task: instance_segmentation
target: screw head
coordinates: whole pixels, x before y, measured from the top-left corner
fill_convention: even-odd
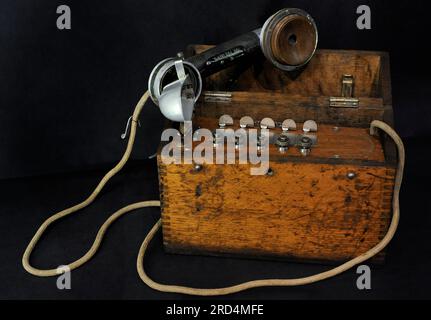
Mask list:
[[[310,148],[302,148],[301,147],[300,152],[303,156],[307,156],[309,155],[311,151]]]
[[[299,147],[302,148],[307,148],[307,149],[311,148],[312,144],[312,142],[311,138],[305,136],[301,138],[299,143]]]
[[[288,149],[290,139],[286,135],[282,134],[278,136],[276,141],[275,144],[275,145],[279,147],[279,152],[281,153],[285,153]]]
[[[278,136],[276,141],[276,145],[280,147],[287,147],[289,143],[289,137],[285,136],[287,135],[282,134]]]
[[[306,144],[311,143],[311,139],[308,137],[302,137],[301,139],[301,143],[305,143]]]
[[[203,168],[204,167],[200,164],[195,164],[193,170],[196,172],[198,172],[202,170]]]
[[[268,169],[266,173],[267,176],[273,176],[274,174],[274,173],[273,169],[269,168]]]
[[[350,178],[350,180],[355,178],[356,177],[356,173],[354,172],[348,172],[347,175],[346,175],[349,180]]]

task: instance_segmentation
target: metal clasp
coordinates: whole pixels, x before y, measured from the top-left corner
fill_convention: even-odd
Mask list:
[[[357,108],[359,104],[359,99],[353,97],[354,89],[354,79],[353,75],[347,74],[342,75],[342,80],[341,97],[329,97],[329,106],[332,107]]]

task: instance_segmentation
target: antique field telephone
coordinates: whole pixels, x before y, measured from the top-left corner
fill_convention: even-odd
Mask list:
[[[122,215],[134,209],[151,206],[161,206],[161,217],[146,237],[139,251],[137,262],[138,273],[145,283],[156,290],[197,295],[222,295],[262,286],[290,286],[307,284],[334,276],[368,259],[383,260],[383,250],[395,233],[399,218],[399,196],[404,164],[404,149],[401,139],[386,122],[392,125],[392,112],[388,58],[385,53],[335,50],[316,50],[318,38],[316,25],[310,15],[299,9],[282,9],[270,17],[261,28],[214,47],[201,45],[189,47],[183,54],[160,61],[149,76],[149,89],[138,103],[131,119],[131,130],[126,151],[119,163],[105,175],[93,193],[83,202],[54,215],[44,222],[32,239],[23,256],[23,267],[36,276],[57,276],[56,269],[42,270],[32,267],[29,261],[34,246],[51,223],[92,203],[104,186],[126,163],[132,151],[139,115],[148,97],[152,99],[165,117],[174,122],[193,121],[193,126],[214,130],[221,127],[270,130],[269,167],[265,175],[253,176],[248,173],[250,165],[182,164],[166,164],[161,160],[160,145],[158,156],[160,200],[138,202],[118,210],[102,225],[90,250],[81,258],[69,264],[70,270],[79,267],[95,254],[109,225]],[[162,226],[164,249],[176,253],[224,255],[317,261],[343,262],[339,266],[322,273],[297,279],[276,279],[256,280],[224,288],[210,289],[193,288],[155,283],[143,270],[143,258],[149,242]],[[218,139],[214,135],[214,149]]]
[[[245,34],[227,42],[186,58],[180,57],[166,59],[157,64],[149,78],[149,91],[153,102],[157,104],[165,117],[173,121],[184,121],[192,119],[193,106],[201,94],[202,88],[202,77],[206,77],[242,60],[253,60],[254,56],[262,52],[271,64],[282,71],[294,71],[306,65],[313,55],[317,47],[318,36],[316,25],[310,15],[299,9],[292,8],[280,10],[270,17],[261,28]]]

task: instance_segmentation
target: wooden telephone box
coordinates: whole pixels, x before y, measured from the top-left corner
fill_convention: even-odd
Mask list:
[[[176,253],[222,255],[291,259],[305,261],[344,261],[364,253],[380,241],[386,232],[391,218],[391,205],[396,163],[395,146],[383,136],[377,137],[369,135],[369,123],[376,118],[392,125],[391,87],[388,54],[380,52],[319,50],[305,68],[295,74],[288,74],[276,69],[264,59],[258,59],[252,64],[238,64],[207,78],[204,90],[196,106],[193,122],[193,126],[211,129],[218,128],[220,115],[229,114],[234,120],[233,129],[238,128],[240,117],[248,116],[258,121],[269,116],[277,122],[292,118],[298,126],[292,134],[302,135],[302,123],[311,119],[317,123],[316,142],[307,156],[303,156],[298,147],[292,146],[283,154],[275,144],[269,146],[270,169],[266,175],[250,175],[250,165],[238,164],[231,165],[205,164],[198,166],[191,164],[164,164],[159,153],[158,162],[162,217],[163,240],[166,251]],[[189,52],[198,53],[208,48],[207,46],[191,46]],[[282,129],[277,126],[270,131],[279,135]],[[382,261],[385,253],[381,253],[373,260]]]

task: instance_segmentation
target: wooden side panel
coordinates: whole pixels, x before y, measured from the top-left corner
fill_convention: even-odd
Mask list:
[[[223,253],[253,256],[292,258],[304,260],[332,261],[345,260],[356,256],[366,251],[377,243],[384,235],[388,227],[390,216],[394,170],[381,167],[300,163],[270,163],[275,175],[269,176],[251,176],[248,165],[205,165],[201,171],[194,172],[191,165],[165,165],[159,162],[160,180],[162,187],[162,212],[164,244],[167,250],[177,252],[222,254]],[[357,176],[352,179],[347,178],[347,172],[354,172]]]

